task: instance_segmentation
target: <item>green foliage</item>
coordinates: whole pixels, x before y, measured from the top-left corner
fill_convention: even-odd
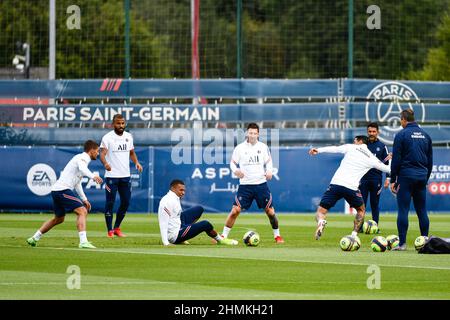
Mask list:
[[[313,78],[346,77],[348,68],[348,0],[331,1],[327,0],[243,0],[242,25],[242,73],[245,78]],[[369,30],[366,25],[369,15],[366,11],[372,0],[354,1],[354,24],[353,69],[354,77],[364,78],[442,80],[449,80],[450,25],[448,15],[450,0],[402,0],[396,1],[380,0],[376,3],[381,9],[381,30]],[[75,3],[70,0],[57,0],[56,78],[88,78],[123,77],[125,73],[125,17],[124,0],[81,0],[75,2],[81,8],[81,30],[70,30],[66,27],[67,7]],[[180,0],[130,0],[130,56],[131,78],[191,78],[191,16],[190,1]],[[221,0],[202,0],[200,4],[200,34],[199,45],[201,78],[236,78],[237,58],[237,1]],[[48,0],[25,1],[1,0],[0,5],[0,68],[10,68],[16,41],[31,43],[32,67],[48,67]]]
[[[408,73],[407,77],[410,79],[421,80],[448,81],[450,80],[450,16],[446,15],[443,19],[441,24],[437,32],[437,37],[440,42],[439,46],[429,50],[424,68],[422,70]]]

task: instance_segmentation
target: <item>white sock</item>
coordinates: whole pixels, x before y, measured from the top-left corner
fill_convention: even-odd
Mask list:
[[[278,236],[280,236],[280,233],[279,229],[273,229],[274,238]]]
[[[33,237],[35,239],[33,240],[39,241],[43,234],[42,234],[40,230],[37,230]]]
[[[356,231],[352,231],[352,232],[351,236],[354,237],[356,237],[358,233]]]
[[[83,243],[88,242],[87,237],[86,231],[82,231],[80,232],[79,233],[80,243]]]
[[[223,239],[222,238],[219,234],[216,234],[218,235],[213,238],[218,242],[219,242]]]
[[[232,229],[226,226],[224,226],[222,236],[225,238],[227,238],[231,230]]]

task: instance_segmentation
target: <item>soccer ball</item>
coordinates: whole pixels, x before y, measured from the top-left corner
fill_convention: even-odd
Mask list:
[[[418,251],[422,248],[423,248],[425,244],[428,240],[428,237],[426,236],[420,236],[416,238],[414,242],[415,249]]]
[[[378,237],[373,238],[371,242],[371,247],[374,252],[385,252],[388,247],[388,242],[385,237],[380,236],[376,236]]]
[[[357,237],[353,238],[352,236],[348,235],[341,238],[340,242],[340,246],[343,251],[356,251],[360,248],[361,244],[359,237]]]
[[[260,242],[260,237],[258,233],[254,231],[249,231],[245,233],[243,237],[243,242],[248,246],[258,246]]]
[[[363,230],[365,234],[374,234],[378,232],[378,228],[377,223],[373,220],[367,220],[369,221],[365,221],[363,225]]]
[[[391,249],[395,248],[399,246],[399,237],[396,235],[389,235],[386,239],[388,243],[388,250],[393,250]]]

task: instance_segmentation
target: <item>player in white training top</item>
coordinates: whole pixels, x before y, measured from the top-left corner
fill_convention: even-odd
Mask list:
[[[238,191],[235,197],[232,209],[228,216],[224,226],[222,236],[227,238],[241,210],[245,210],[249,209],[254,199],[260,209],[264,209],[272,227],[274,238],[276,243],[284,243],[283,239],[280,235],[277,216],[276,216],[272,199],[272,195],[268,187],[267,181],[272,179],[272,160],[268,146],[258,140],[259,134],[259,126],[255,123],[250,123],[247,127],[247,140],[240,144],[234,149],[230,164],[231,171],[240,179]]]
[[[185,210],[182,210],[180,199],[185,195],[185,185],[183,181],[177,179],[170,182],[170,189],[166,195],[160,201],[158,212],[158,218],[162,242],[166,246],[177,244],[188,244],[186,241],[204,232],[210,237],[216,240],[217,244],[234,245],[238,244],[237,240],[223,238],[215,231],[212,225],[209,221],[205,220],[197,222],[204,210],[202,206],[195,206]]]
[[[390,167],[384,164],[375,156],[370,151],[367,146],[368,140],[367,136],[356,136],[354,140],[354,144],[347,144],[339,146],[334,146],[318,148],[313,148],[309,150],[309,155],[316,155],[319,153],[343,153],[345,155],[333,177],[327,190],[323,195],[316,213],[316,220],[318,224],[315,234],[316,241],[320,238],[326,225],[326,215],[329,209],[333,207],[337,201],[343,198],[357,211],[354,222],[354,228],[352,234],[354,238],[357,234],[364,219],[365,211],[364,202],[361,193],[358,188],[362,177],[371,169],[374,168],[390,174]]]
[[[80,241],[79,248],[96,248],[87,240],[86,229],[86,225],[87,215],[91,208],[91,205],[86,196],[83,190],[81,182],[84,175],[93,180],[100,185],[103,181],[99,176],[95,175],[87,168],[91,160],[96,160],[99,152],[98,144],[95,141],[89,140],[84,143],[84,152],[76,155],[69,161],[63,170],[60,177],[52,187],[52,194],[54,210],[54,218],[44,223],[39,230],[37,230],[33,237],[27,239],[27,243],[34,247],[43,235],[55,226],[63,222],[67,212],[75,212],[77,215],[77,227],[79,234]],[[75,188],[79,198],[72,192]]]
[[[120,226],[124,218],[130,202],[131,194],[130,169],[130,158],[134,163],[138,172],[142,172],[142,167],[138,160],[134,149],[133,138],[131,134],[125,131],[125,120],[122,115],[116,114],[113,118],[113,124],[114,130],[109,132],[102,138],[100,159],[105,168],[105,192],[106,196],[105,213],[105,219],[108,233],[108,237],[113,238],[115,234],[117,237],[126,237],[121,231]],[[120,204],[117,211],[114,227],[112,226],[114,205],[117,191],[119,192],[120,200]]]

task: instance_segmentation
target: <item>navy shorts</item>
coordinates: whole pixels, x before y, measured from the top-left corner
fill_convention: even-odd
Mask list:
[[[338,185],[330,184],[327,190],[322,197],[320,202],[320,206],[328,210],[333,207],[334,207],[337,201],[343,198],[349,203],[352,208],[357,208],[363,205],[364,203],[360,190],[352,190],[348,188]]]
[[[56,191],[51,192],[53,200],[53,204],[55,216],[59,217],[63,217],[67,213],[73,212],[77,208],[84,206],[83,202],[75,195],[73,191],[66,189],[68,190]]]
[[[267,209],[273,207],[273,203],[272,196],[268,187],[267,182],[257,185],[239,185],[238,191],[234,201],[233,205],[238,206],[242,209],[246,210],[249,209],[253,201],[255,199],[259,209]]]

